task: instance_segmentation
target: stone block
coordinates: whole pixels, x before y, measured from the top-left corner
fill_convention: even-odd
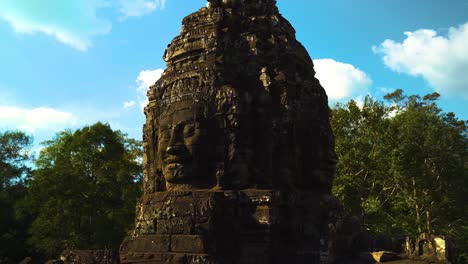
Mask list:
[[[199,235],[207,234],[214,230],[214,224],[210,217],[197,217],[195,218],[194,229],[194,234]]]
[[[212,191],[200,190],[196,190],[192,192],[192,197],[195,198],[207,198],[211,197],[216,198],[222,198],[224,195],[224,193],[220,191]]]
[[[163,219],[159,220],[156,220],[156,234],[161,235],[171,235],[172,233],[172,221],[168,219]]]
[[[168,197],[173,198],[181,197],[192,196],[192,192],[190,191],[168,191],[167,194]]]
[[[175,235],[171,236],[171,252],[184,253],[208,253],[208,249],[206,243],[206,242],[202,236],[194,235]]]
[[[247,190],[243,190],[242,193],[248,198],[248,202],[250,203],[257,204],[266,204],[264,203],[270,204],[278,202],[279,198],[279,192],[268,190],[263,190],[249,189]]]
[[[67,264],[77,263],[94,264],[119,264],[119,253],[114,251],[106,250],[66,250],[62,252],[61,257],[60,263]]]
[[[193,221],[191,217],[177,217],[172,219],[171,218],[170,222],[172,226],[171,234],[176,235],[190,235],[193,233],[194,227]]]
[[[146,196],[144,196],[149,198],[147,199],[151,202],[150,203],[164,202],[167,198],[167,196],[168,196],[166,192],[155,192],[157,193],[153,193]]]
[[[157,233],[155,228],[156,228],[154,220],[149,220],[147,221],[139,221],[139,233],[143,235],[149,235]]]
[[[271,208],[273,207],[267,205],[263,205],[261,206],[257,206],[255,210],[254,216],[257,221],[257,223],[261,225],[265,225],[269,226],[277,223],[278,219],[278,213],[276,209],[277,208]]]
[[[193,201],[186,200],[188,201],[179,202],[175,202],[172,206],[172,217],[181,217],[190,216],[194,215],[194,208]]]
[[[209,217],[213,215],[214,213],[216,203],[215,199],[211,198],[204,198],[202,199],[198,199],[194,202],[193,207],[194,205],[194,215],[198,217]]]
[[[377,251],[375,252],[371,252],[371,254],[374,260],[379,263],[382,262],[387,262],[395,260],[399,259],[398,258],[397,254],[387,251]]]
[[[169,252],[171,241],[171,237],[166,235],[144,235],[133,238],[129,238],[125,239],[121,246],[120,252],[150,252],[154,253],[163,252]]]

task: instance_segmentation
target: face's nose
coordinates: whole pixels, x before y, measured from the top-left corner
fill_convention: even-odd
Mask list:
[[[171,129],[169,142],[168,143],[166,150],[167,153],[171,155],[176,155],[180,154],[183,150],[184,148],[182,136],[178,128],[176,127],[172,129]]]
[[[184,148],[183,145],[180,144],[176,144],[178,145],[169,146],[166,148],[166,152],[171,155],[177,155],[181,154]]]

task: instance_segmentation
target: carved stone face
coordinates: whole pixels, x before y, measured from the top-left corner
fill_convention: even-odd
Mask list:
[[[160,162],[163,175],[166,181],[172,185],[177,184],[191,185],[207,182],[201,177],[209,177],[209,175],[205,175],[207,169],[213,165],[214,139],[209,140],[208,132],[213,126],[213,121],[206,118],[203,114],[203,106],[190,103],[179,102],[171,105],[170,108],[159,120],[158,138],[158,155]]]

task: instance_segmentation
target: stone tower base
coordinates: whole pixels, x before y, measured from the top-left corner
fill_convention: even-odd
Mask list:
[[[135,234],[122,243],[120,253],[121,263],[247,263],[257,264],[286,263],[319,263],[320,253],[320,220],[322,216],[319,197],[312,193],[298,192],[287,192],[267,190],[218,191],[206,190],[178,192],[161,192],[145,197],[139,208]]]

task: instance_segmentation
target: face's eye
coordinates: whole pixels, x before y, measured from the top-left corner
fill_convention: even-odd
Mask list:
[[[183,133],[185,138],[190,137],[192,137],[195,133],[196,129],[196,125],[194,124],[187,124],[184,126],[184,130]]]

